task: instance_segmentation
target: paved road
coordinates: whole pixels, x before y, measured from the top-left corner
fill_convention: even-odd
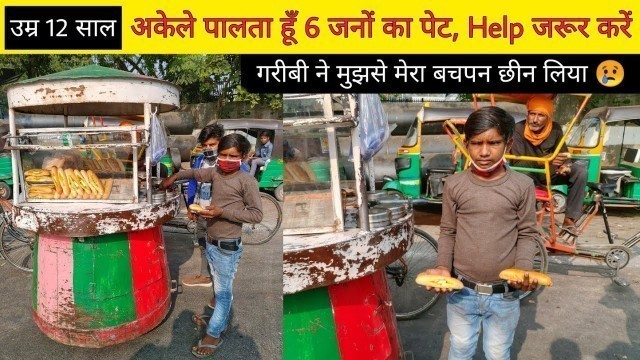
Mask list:
[[[43,334],[35,324],[31,316],[31,275],[15,269],[4,260],[0,260],[0,295],[2,303],[0,314],[0,359],[154,359],[193,359],[189,349],[197,340],[199,335],[191,321],[191,315],[204,312],[204,305],[211,293],[211,288],[183,288],[181,293],[175,294],[170,312],[164,322],[152,331],[132,341],[102,349],[85,349],[63,345],[51,340]],[[269,243],[257,246],[246,246],[236,279],[231,329],[224,337],[225,342],[213,358],[222,359],[280,359],[282,350],[282,236],[276,236]],[[179,281],[181,276],[193,274],[199,269],[199,253],[195,251],[191,242],[191,236],[165,232],[165,238],[170,266],[171,277]]]
[[[521,316],[512,350],[512,359],[533,360],[551,359],[556,360],[600,359],[605,360],[640,359],[640,259],[632,258],[629,265],[619,273],[630,282],[630,287],[620,287],[611,280],[612,271],[602,263],[569,257],[551,257],[549,272],[555,286],[543,290],[536,296],[522,301]],[[444,301],[441,300],[419,319],[399,323],[404,350],[415,359],[447,359],[449,345],[449,333],[447,327]],[[633,210],[610,210],[611,224],[619,239],[624,239],[640,231],[640,213]],[[596,217],[581,240],[593,243],[606,243],[603,221]],[[440,230],[434,225],[418,226],[437,238]],[[483,359],[482,350],[478,349],[475,359]],[[633,250],[633,255],[637,256],[640,250],[637,245]],[[437,216],[427,214],[426,218]]]

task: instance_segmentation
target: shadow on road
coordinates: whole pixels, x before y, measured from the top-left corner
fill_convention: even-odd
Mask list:
[[[551,344],[550,351],[550,355],[552,360],[581,360],[582,356],[577,343],[565,338],[560,339],[556,340]]]
[[[146,344],[135,353],[130,359],[135,360],[158,359],[189,359],[193,358],[191,351],[192,346],[196,345],[198,340],[204,336],[205,329],[197,326],[191,320],[194,313],[190,311],[183,311],[175,320],[173,324],[171,341],[168,346],[161,346],[151,343]],[[234,325],[223,337],[223,344],[214,354],[213,359],[255,359],[259,358],[259,353],[255,341],[251,338],[240,332],[239,325]]]
[[[626,323],[627,337],[631,343],[626,343],[618,341],[612,343],[604,350],[596,354],[596,359],[632,359],[637,358],[640,353],[640,311],[637,304],[640,303],[640,299],[631,287],[622,287],[612,282],[609,285],[604,297],[598,302],[610,309],[615,309],[622,310],[626,317]]]

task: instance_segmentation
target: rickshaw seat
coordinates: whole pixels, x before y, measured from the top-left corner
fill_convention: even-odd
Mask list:
[[[616,190],[617,185],[615,184],[596,183],[592,182],[587,182],[587,185],[591,190],[598,191],[605,194],[610,193]]]
[[[548,199],[548,195],[547,190],[536,187],[535,190],[535,195],[536,199]]]
[[[451,154],[436,154],[427,161],[425,168],[428,170],[438,170],[455,171],[456,168],[454,164],[452,164],[452,159]]]
[[[624,174],[630,171],[628,168],[621,167],[615,166],[604,166],[602,167],[601,168],[601,173],[608,174]]]

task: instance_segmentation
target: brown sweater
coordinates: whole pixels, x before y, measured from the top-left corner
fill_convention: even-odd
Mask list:
[[[223,208],[222,216],[207,220],[207,231],[210,237],[217,240],[240,238],[242,234],[242,223],[260,223],[263,217],[262,206],[258,185],[255,178],[240,170],[230,175],[222,175],[217,166],[213,168],[184,170],[176,174],[177,179],[194,178],[199,182],[212,182],[211,204]]]
[[[472,281],[487,283],[498,282],[500,271],[513,267],[526,270],[532,269],[538,239],[536,227],[534,186],[532,180],[524,175],[508,169],[506,175],[497,180],[485,181],[476,178],[469,170],[447,177],[444,188],[440,237],[438,241],[438,249],[437,266],[444,266],[450,269],[454,268],[458,274]]]

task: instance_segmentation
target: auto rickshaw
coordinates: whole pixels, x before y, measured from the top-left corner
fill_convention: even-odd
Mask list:
[[[567,139],[567,145],[572,157],[581,159],[588,171],[588,181],[607,184],[615,184],[615,188],[603,194],[603,201],[609,207],[629,207],[640,208],[640,138],[638,130],[640,130],[640,106],[623,106],[619,107],[601,107],[593,109],[586,114],[580,122],[569,131]]]
[[[10,199],[12,196],[13,181],[12,168],[11,155],[9,151],[5,151],[4,146],[6,141],[4,138],[0,140],[0,199]],[[6,136],[9,132],[9,123],[0,123],[0,136]]]
[[[445,177],[463,169],[466,161],[463,153],[453,147],[450,154],[436,154],[424,162],[423,146],[427,146],[426,142],[429,138],[436,140],[438,136],[446,138],[447,132],[443,127],[444,122],[448,121],[460,127],[474,110],[473,108],[435,108],[426,103],[416,116],[401,146],[397,151],[397,157],[395,163],[397,179],[385,178],[383,189],[387,190],[398,191],[413,199],[415,205],[421,202],[441,204],[442,200],[443,181]],[[525,113],[510,111],[511,115],[518,121],[522,121],[527,117]]]
[[[283,131],[282,120],[270,119],[221,119],[216,122],[224,127],[225,134],[235,133],[239,133],[247,138],[250,142],[254,150],[259,143],[258,138],[261,131],[266,130],[270,135],[270,140],[273,145],[273,150],[270,160],[256,172],[256,177],[261,192],[270,192],[278,201],[283,202],[283,140]],[[197,153],[198,147],[193,151]]]

